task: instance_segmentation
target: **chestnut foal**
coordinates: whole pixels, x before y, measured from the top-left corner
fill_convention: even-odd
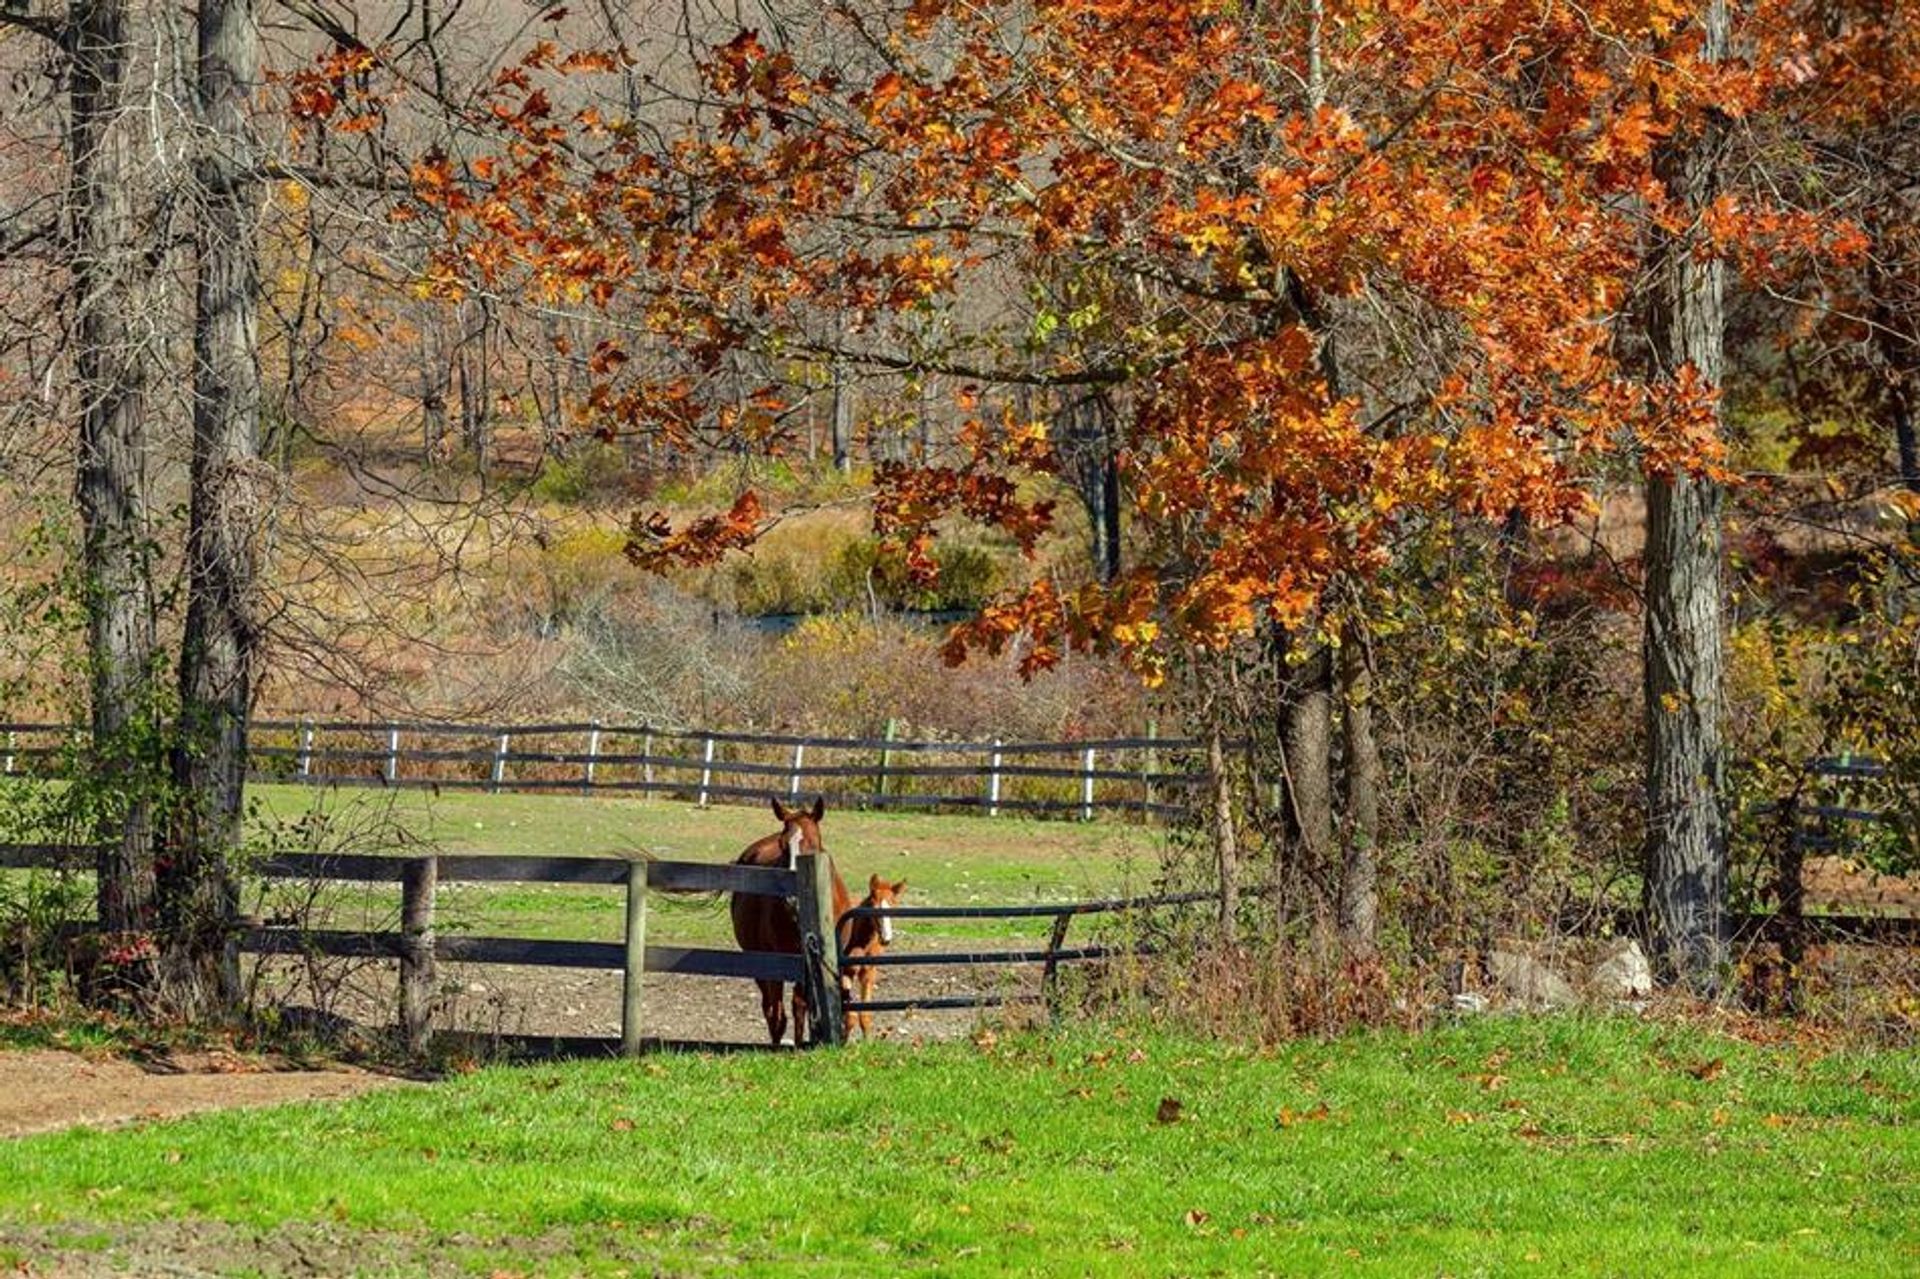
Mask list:
[[[731,896],[730,910],[735,938],[741,950],[801,955],[802,943],[794,906],[792,902],[769,896],[736,893]],[[773,814],[782,822],[782,830],[752,843],[735,860],[736,864],[794,869],[801,853],[824,853],[819,824],[824,814],[824,799],[817,799],[809,810],[788,809],[777,797],[772,802]],[[784,1040],[788,1022],[783,1003],[783,982],[757,979],[763,1012],[771,1042],[777,1046]],[[803,984],[795,984],[792,994],[794,1045],[803,1046],[807,1041],[809,1009]],[[836,919],[850,907],[850,897],[838,873],[829,860],[834,915]]]
[[[896,905],[907,884],[904,880],[890,883],[877,874],[870,877],[869,894],[858,904],[862,907],[879,909],[879,914],[857,916],[842,923],[839,930],[843,962],[841,984],[844,997],[864,1002],[871,1000],[877,975],[876,967],[859,963],[861,957],[880,955],[894,939],[893,922],[886,910]],[[863,1037],[871,1037],[872,1013],[848,1011],[845,1018],[845,1034],[850,1039],[856,1023]]]

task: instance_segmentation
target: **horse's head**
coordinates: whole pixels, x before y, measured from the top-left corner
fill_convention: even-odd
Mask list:
[[[890,944],[894,941],[893,924],[889,908],[896,905],[906,886],[906,881],[888,882],[877,874],[870,877],[869,895],[861,905],[877,908],[879,913],[874,916],[881,944]]]
[[[785,855],[787,869],[795,869],[800,853],[821,853],[825,851],[819,826],[824,814],[824,798],[817,798],[810,809],[790,809],[777,797],[772,800],[772,812],[782,823],[779,841]]]

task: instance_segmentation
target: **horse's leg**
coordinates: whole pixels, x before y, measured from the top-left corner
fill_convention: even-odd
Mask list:
[[[795,982],[792,997],[794,1036],[795,1047],[805,1047],[808,1041],[809,1006],[804,991],[804,984]]]
[[[777,1047],[785,1036],[785,1013],[783,1005],[783,983],[766,980],[757,980],[761,998],[762,1013],[773,1045]]]
[[[877,971],[870,966],[861,970],[859,983],[861,988],[860,999],[863,1003],[871,1001],[877,978]],[[872,1014],[863,1010],[858,1015],[862,1038],[871,1038]]]
[[[854,1002],[856,997],[856,987],[849,972],[843,971],[840,976],[840,983],[843,1005]],[[857,1013],[847,1009],[843,1014],[843,1041],[851,1040],[857,1021]]]

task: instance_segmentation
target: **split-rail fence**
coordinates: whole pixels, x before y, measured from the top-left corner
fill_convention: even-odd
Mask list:
[[[840,806],[937,809],[1093,818],[1102,812],[1168,819],[1188,812],[1190,790],[1203,784],[1204,742],[1159,736],[1150,729],[1144,736],[1066,741],[901,739],[892,720],[881,737],[862,738],[661,728],[593,722],[511,725],[303,720],[258,720],[250,725],[250,780],[298,784],[509,791],[661,794],[699,803],[756,803],[818,793]],[[86,742],[82,728],[48,723],[0,723],[0,774],[56,775]]]

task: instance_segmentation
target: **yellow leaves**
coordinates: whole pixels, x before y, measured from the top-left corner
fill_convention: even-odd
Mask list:
[[[1920,521],[1920,493],[1902,489],[1889,493],[1885,499],[1889,513],[1896,518],[1909,522]]]

